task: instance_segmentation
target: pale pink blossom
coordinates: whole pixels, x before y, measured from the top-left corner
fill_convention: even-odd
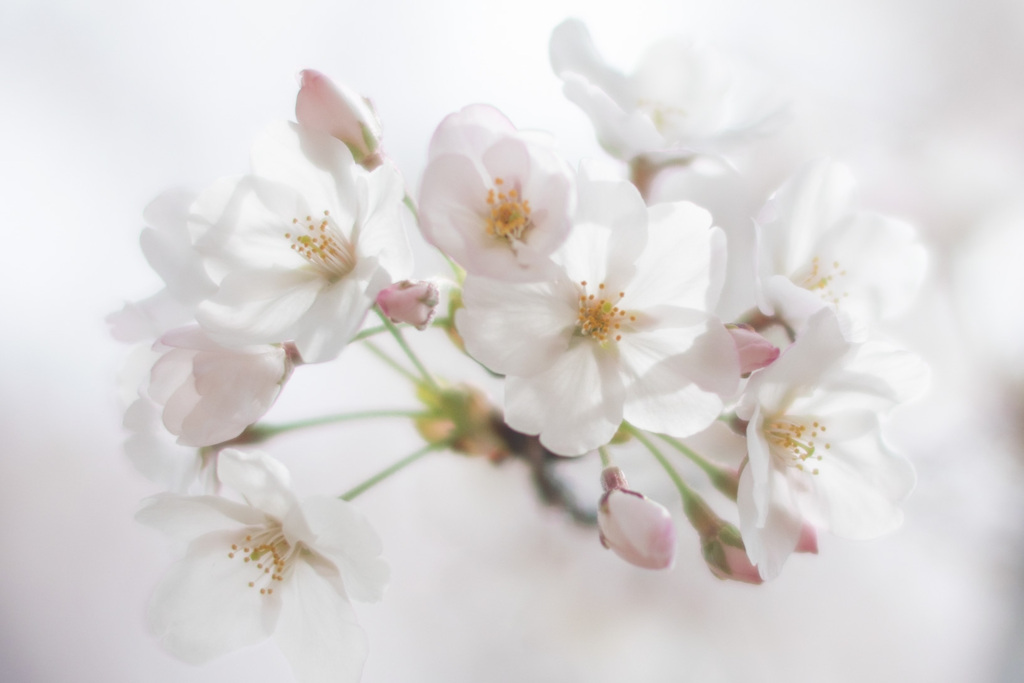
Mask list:
[[[156,346],[162,354],[152,367],[147,393],[161,407],[163,424],[181,445],[199,447],[218,444],[238,436],[250,425],[259,420],[273,404],[293,368],[293,361],[281,345],[260,345],[231,349],[216,344],[199,328],[194,325],[170,331],[161,337]]]
[[[546,280],[550,273],[550,255],[563,242],[569,230],[572,205],[572,180],[570,168],[556,155],[550,141],[538,135],[521,132],[499,111],[486,105],[471,105],[443,119],[430,142],[428,164],[423,174],[419,198],[420,227],[425,238],[472,274],[517,282]]]

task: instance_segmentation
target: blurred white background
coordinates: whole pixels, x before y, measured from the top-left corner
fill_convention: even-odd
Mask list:
[[[600,547],[594,535],[537,504],[524,469],[442,456],[426,460],[359,500],[384,540],[394,580],[382,605],[356,605],[372,644],[364,682],[731,681],[1024,681],[1021,464],[1024,310],[1024,8],[1020,0],[639,0],[612,4],[557,0],[499,5],[463,0],[430,3],[323,1],[4,0],[0,7],[0,318],[4,337],[0,368],[0,681],[288,681],[290,670],[271,643],[195,669],[166,656],[144,631],[145,598],[175,554],[162,537],[132,521],[140,499],[156,492],[124,458],[115,375],[129,349],[110,340],[102,317],[161,286],[137,249],[143,207],[162,189],[244,172],[251,139],[269,122],[291,117],[298,70],[314,67],[372,97],[385,124],[385,147],[415,188],[432,130],[444,115],[474,101],[493,103],[521,127],[549,130],[569,160],[603,156],[582,113],[562,97],[547,60],[548,33],[567,15],[584,18],[608,59],[629,69],[647,43],[675,32],[690,35],[756,61],[792,91],[797,107],[793,127],[765,147],[754,189],[766,192],[803,160],[827,154],[852,165],[861,182],[862,205],[913,220],[933,252],[931,275],[919,305],[896,333],[934,364],[933,393],[897,416],[889,436],[916,461],[920,479],[899,534],[863,545],[822,537],[820,557],[794,556],[779,580],[760,588],[718,582],[704,568],[694,539],[682,532],[679,561],[671,574],[650,574],[628,567]],[[415,447],[411,428],[333,427],[273,445],[303,493],[338,493]],[[301,368],[270,417],[320,414],[348,408],[411,406],[406,387],[355,349],[327,368]],[[641,480],[649,494],[674,499],[655,471]]]

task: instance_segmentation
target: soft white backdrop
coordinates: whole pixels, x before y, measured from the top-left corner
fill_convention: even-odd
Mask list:
[[[127,350],[108,339],[103,315],[160,287],[137,248],[142,209],[160,190],[245,171],[249,142],[266,123],[291,116],[297,71],[312,66],[372,97],[384,121],[387,150],[415,188],[430,134],[443,116],[471,102],[492,102],[522,127],[551,130],[569,160],[601,155],[584,116],[565,100],[547,62],[547,35],[566,16],[582,17],[609,58],[628,68],[646,43],[671,33],[687,33],[757,61],[797,96],[797,127],[767,150],[778,164],[757,182],[769,188],[799,161],[827,153],[851,164],[862,181],[864,204],[916,221],[933,251],[932,275],[918,308],[895,332],[916,346],[936,368],[933,394],[900,414],[891,437],[914,457],[921,478],[900,534],[862,545],[823,538],[821,557],[795,557],[777,582],[758,588],[722,583],[710,577],[685,533],[674,572],[654,575],[622,565],[593,538],[536,503],[524,470],[443,456],[428,460],[359,499],[383,538],[395,578],[383,604],[357,607],[372,644],[365,681],[1013,681],[1024,677],[1018,646],[1022,636],[1020,459],[1024,274],[1019,266],[1024,220],[1024,9],[1018,0],[780,0],[587,2],[564,0],[498,5],[462,0],[433,3],[238,0],[177,2],[4,0],[0,8],[0,312],[0,549],[0,681],[287,681],[288,667],[272,645],[239,652],[199,670],[166,657],[145,633],[142,616],[147,594],[174,555],[163,539],[132,521],[140,499],[155,492],[124,459],[115,376]],[[312,432],[275,446],[304,493],[338,493],[416,445],[411,429],[365,425]],[[367,406],[411,405],[405,386],[354,349],[333,366],[299,371],[272,416],[282,418]],[[672,494],[656,472],[640,482],[669,502]],[[580,464],[574,476],[596,484],[597,463]]]

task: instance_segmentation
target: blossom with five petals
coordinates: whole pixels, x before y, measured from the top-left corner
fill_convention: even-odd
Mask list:
[[[137,515],[137,519],[189,544],[184,558],[172,567],[155,590],[148,609],[148,624],[168,651],[189,663],[202,663],[273,636],[301,682],[358,681],[366,653],[365,636],[354,615],[350,599],[379,600],[388,577],[388,567],[380,557],[381,542],[364,517],[348,503],[335,498],[313,497],[300,502],[289,487],[288,473],[281,464],[264,454],[226,449],[218,455],[217,474],[222,483],[240,494],[245,504],[217,496],[156,495]]]
[[[866,340],[871,323],[899,314],[911,304],[925,276],[927,254],[912,226],[900,220],[851,208],[854,183],[852,175],[847,167],[826,159],[809,164],[780,187],[763,210],[758,221],[758,306],[764,314],[777,316],[794,330],[799,330],[815,312],[827,307],[837,311],[845,333],[853,342]]]
[[[569,230],[572,195],[571,171],[555,153],[549,140],[519,131],[496,109],[483,105],[472,105],[446,117],[436,130],[430,144],[428,164],[423,174],[419,199],[420,226],[424,237],[472,274],[519,282],[546,279],[550,270],[550,255],[564,240]]]
[[[198,307],[197,320],[215,342],[228,346],[294,342],[304,362],[314,363],[333,359],[357,331],[380,290],[394,281],[404,279],[411,266],[411,254],[401,217],[404,192],[401,176],[389,162],[370,172],[356,164],[347,146],[327,133],[305,129],[295,124],[280,124],[269,129],[255,143],[252,153],[252,175],[215,182],[193,205],[189,226],[208,271],[220,285],[216,293]]]
[[[714,293],[709,276],[712,242],[721,237],[706,211],[684,201],[647,208],[635,187],[628,182],[591,180],[585,168],[580,172],[578,213],[571,235],[554,257],[559,267],[550,280],[536,283],[511,283],[483,277],[467,277],[456,322],[468,352],[490,369],[507,376],[505,384],[505,420],[514,430],[539,436],[545,446],[558,454],[579,455],[609,442],[624,419],[642,429],[682,436],[694,434],[719,417],[723,396],[734,392],[740,375],[735,347],[723,325],[705,312]]]
[[[924,390],[928,370],[915,355],[879,342],[853,344],[844,337],[834,312],[824,309],[812,317],[802,335],[770,366],[752,375],[736,414],[747,421],[748,460],[740,476],[738,499],[742,536],[749,556],[765,580],[776,577],[789,554],[807,542],[806,524],[851,539],[869,539],[896,529],[903,519],[898,504],[911,492],[916,478],[911,463],[887,444],[881,434],[880,414]]]

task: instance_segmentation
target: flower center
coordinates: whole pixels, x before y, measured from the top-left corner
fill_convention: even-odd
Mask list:
[[[820,258],[815,256],[803,277],[797,276],[793,279],[799,286],[810,291],[816,292],[826,301],[835,305],[839,304],[841,299],[848,296],[848,292],[837,292],[836,287],[836,279],[846,275],[847,271],[841,268],[839,261],[834,261],[830,264],[823,264]]]
[[[285,574],[298,552],[298,547],[290,545],[285,538],[280,525],[274,525],[254,534],[248,534],[238,543],[232,544],[228,557],[232,559],[238,558],[252,570],[252,577],[248,584],[250,588],[259,589],[260,595],[273,595],[275,582],[283,581]]]
[[[577,332],[582,335],[591,337],[601,344],[606,344],[610,336],[616,341],[622,340],[619,332],[626,321],[635,322],[637,316],[628,314],[625,310],[620,308],[616,305],[624,296],[625,292],[618,292],[618,296],[613,300],[606,297],[606,286],[603,282],[599,284],[597,294],[586,294],[587,281],[580,281],[584,292],[579,296],[578,305]]]
[[[330,280],[337,280],[346,276],[354,269],[356,260],[354,245],[345,236],[330,216],[328,211],[324,209],[322,217],[315,219],[311,216],[306,216],[304,220],[295,217],[292,222],[296,232],[286,232],[284,236],[291,242],[291,248],[325,274]]]
[[[824,459],[815,441],[820,435],[823,439],[827,427],[816,420],[809,425],[803,421],[794,421],[787,419],[775,419],[765,425],[764,432],[772,448],[772,452],[782,459],[786,464],[802,471],[808,471],[815,475],[819,474],[818,467],[808,470],[805,466],[809,460],[813,464]],[[831,449],[831,444],[827,442],[822,445],[824,450]]]
[[[501,186],[505,183],[502,178],[495,178],[496,189],[489,189],[486,201],[490,208],[490,215],[486,220],[486,231],[488,235],[512,241],[521,241],[525,232],[532,226],[530,201],[521,199],[518,190],[513,188],[504,193]]]
[[[687,118],[687,113],[685,109],[653,100],[645,99],[639,99],[636,106],[639,110],[647,115],[657,130],[663,134],[682,123]]]

